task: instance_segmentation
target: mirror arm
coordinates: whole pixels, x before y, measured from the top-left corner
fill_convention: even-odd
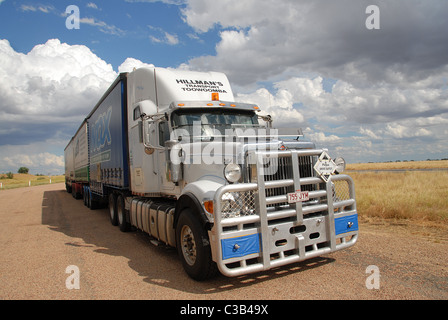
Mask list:
[[[160,151],[164,151],[165,149],[165,147],[159,147],[153,146],[144,142],[143,144],[145,148],[150,149],[158,150]]]

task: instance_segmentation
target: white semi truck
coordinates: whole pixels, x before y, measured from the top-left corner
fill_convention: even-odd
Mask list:
[[[123,232],[138,229],[147,233],[156,241],[177,248],[185,270],[189,276],[197,280],[207,279],[219,271],[226,276],[236,276],[265,270],[322,255],[352,246],[358,238],[358,223],[353,180],[342,172],[346,165],[342,158],[332,159],[325,149],[316,149],[313,143],[305,141],[299,130],[285,132],[273,128],[271,116],[261,116],[259,105],[235,102],[228,79],[224,74],[213,72],[174,71],[162,68],[141,68],[129,73],[121,73],[83,122],[65,149],[66,189],[76,198],[82,198],[85,205],[93,209],[103,204],[108,205],[111,223],[118,226]]]

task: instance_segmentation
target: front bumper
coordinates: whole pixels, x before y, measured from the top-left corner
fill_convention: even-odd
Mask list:
[[[320,177],[300,177],[298,162],[293,160],[292,176],[277,180],[264,181],[263,173],[258,174],[257,183],[236,184],[224,186],[217,190],[214,200],[214,224],[209,234],[213,258],[222,274],[229,276],[236,276],[261,271],[311,258],[346,248],[355,244],[358,236],[358,221],[353,180],[348,175],[334,175],[326,184]],[[287,195],[278,191],[289,187],[295,190],[309,190],[309,201],[291,204],[287,204]],[[293,150],[286,152],[282,152],[280,156],[293,158],[319,156],[321,150]],[[259,170],[263,171],[260,166],[257,164]]]

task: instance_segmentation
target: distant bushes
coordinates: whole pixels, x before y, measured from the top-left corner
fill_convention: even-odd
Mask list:
[[[0,179],[13,179],[14,177],[13,173],[11,172],[7,172],[9,173],[4,174],[3,173],[0,177]]]

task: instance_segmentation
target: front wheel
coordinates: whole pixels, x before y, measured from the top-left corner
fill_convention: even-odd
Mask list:
[[[210,278],[216,275],[217,271],[216,263],[212,260],[210,244],[206,230],[202,226],[199,221],[190,210],[185,210],[181,212],[176,229],[176,237],[178,253],[182,261],[183,266],[187,274],[192,278],[199,281]]]

